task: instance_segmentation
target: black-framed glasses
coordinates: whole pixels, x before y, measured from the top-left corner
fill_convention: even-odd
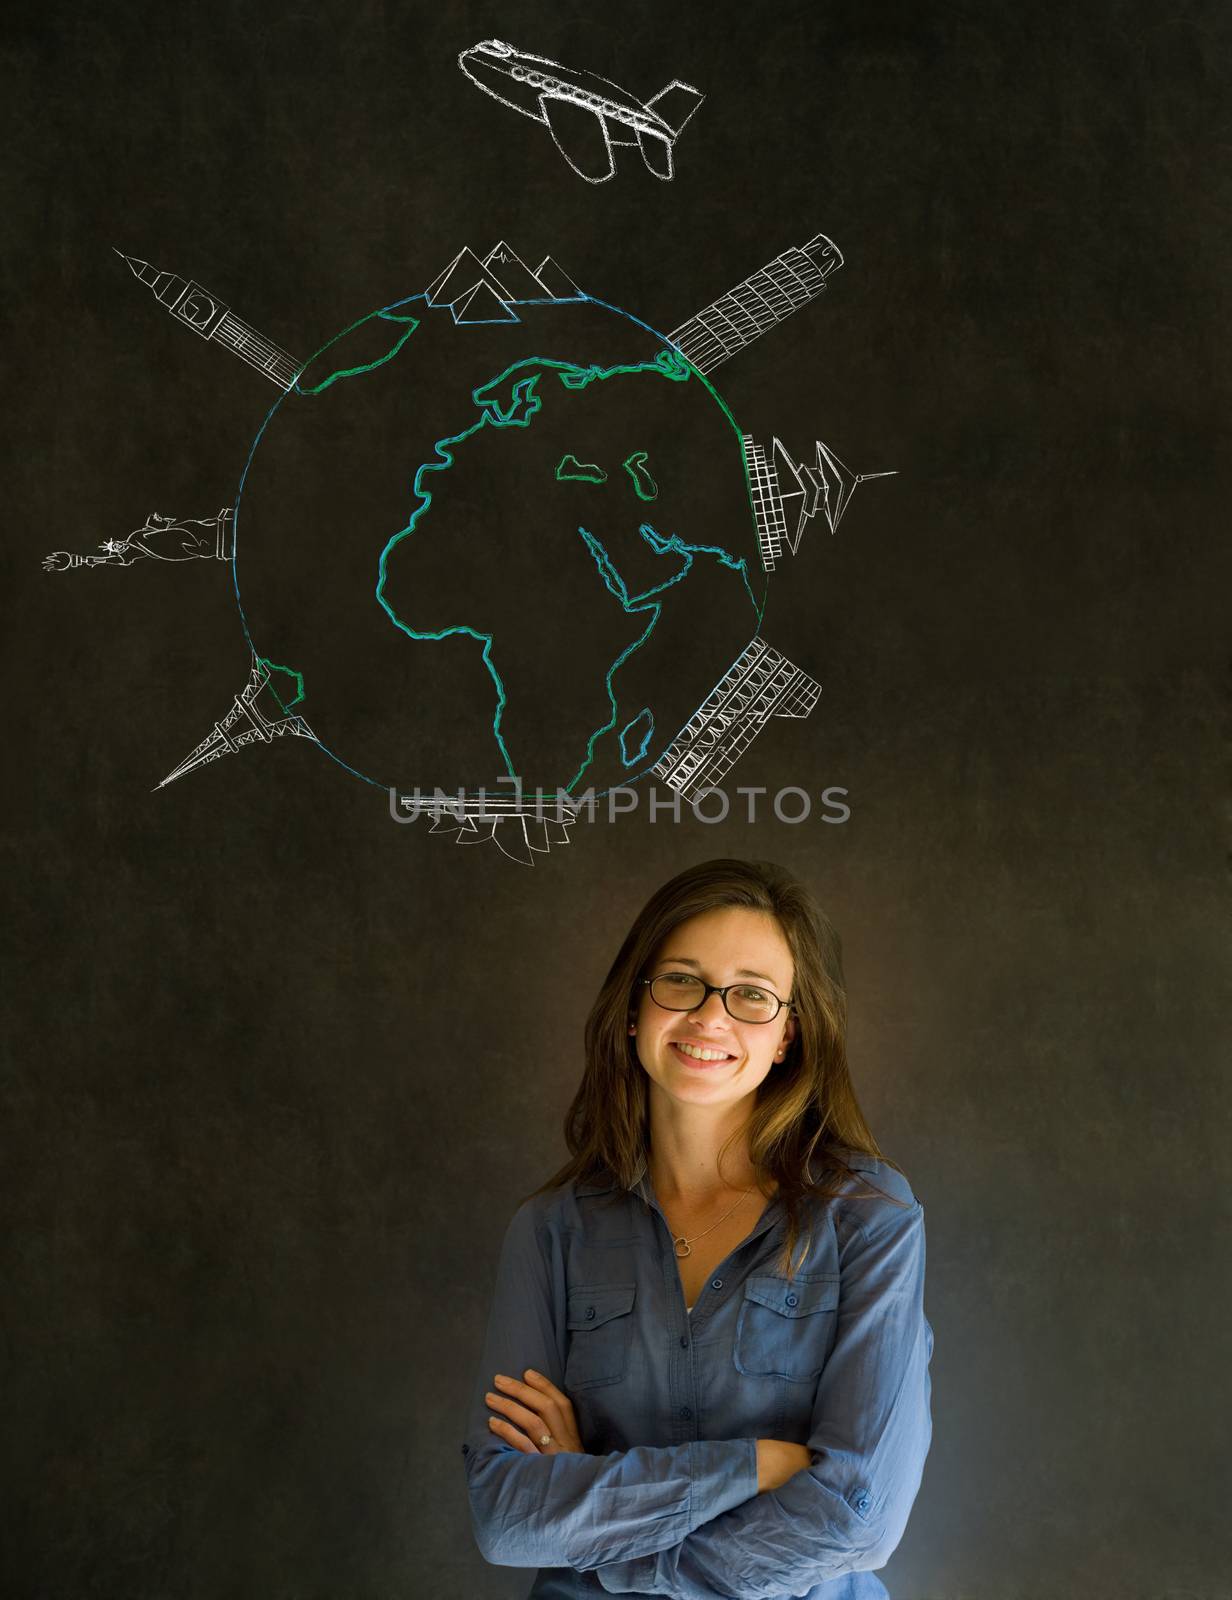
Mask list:
[[[765,987],[745,982],[722,986],[709,985],[694,974],[669,972],[641,981],[642,985],[649,987],[652,999],[662,1008],[675,1011],[691,1011],[703,1005],[711,993],[719,993],[726,1011],[737,1021],[759,1024],[773,1021],[782,1007],[792,1005],[790,999],[784,1000]]]

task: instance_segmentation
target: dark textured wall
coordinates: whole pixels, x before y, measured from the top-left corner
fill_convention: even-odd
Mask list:
[[[0,1588],[15,1600],[346,1600],[524,1594],[529,1574],[487,1568],[472,1546],[459,1444],[499,1238],[516,1199],[558,1164],[586,1009],[631,915],[671,870],[718,853],[777,858],[811,882],[844,936],[855,1078],[873,1128],[927,1205],[936,1438],[908,1533],[884,1576],[901,1600],[1215,1600],[1228,1595],[1227,1353],[1226,786],[1228,22],[1225,6],[1128,4],[422,5],[32,5],[6,15],[5,297],[10,316],[5,875],[13,900],[5,1007]],[[528,868],[389,819],[385,798],[300,741],[242,753],[153,793],[244,683],[247,659],[227,569],[199,563],[48,575],[41,556],[123,536],[152,510],[203,517],[229,501],[271,388],[170,321],[111,253],[113,246],[197,278],[292,352],[308,351],[363,312],[420,289],[464,242],[551,251],[585,287],[668,329],[782,248],[822,229],[848,258],[824,299],[725,368],[722,389],[744,428],[801,447],[821,435],[856,467],[900,475],[862,488],[837,537],[818,531],[772,593],[763,633],[824,684],[811,719],[774,722],[734,776],[741,783],[847,789],[847,823],[594,821]],[[658,185],[627,152],[615,181],[592,189],[570,174],[542,132],[478,94],[453,65],[458,49],[494,34],[649,92],[680,75],[709,96],[679,142],[677,180]],[[429,748],[449,714],[445,697],[407,726]]]

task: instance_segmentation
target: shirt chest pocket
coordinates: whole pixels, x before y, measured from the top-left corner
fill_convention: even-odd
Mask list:
[[[565,1386],[567,1390],[592,1388],[618,1382],[624,1378],[629,1355],[632,1315],[636,1293],[635,1282],[571,1287],[568,1291],[567,1316],[569,1343],[565,1369]]]
[[[815,1379],[823,1369],[834,1342],[841,1283],[839,1274],[793,1279],[777,1275],[752,1275],[746,1282],[735,1331],[733,1360],[738,1371],[751,1376],[776,1376],[802,1382]]]

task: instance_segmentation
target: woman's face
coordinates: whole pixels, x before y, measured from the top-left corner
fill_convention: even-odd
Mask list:
[[[641,986],[633,1040],[641,1064],[655,1085],[674,1101],[712,1106],[735,1102],[752,1093],[778,1062],[799,1026],[785,1005],[771,1022],[749,1023],[731,1017],[718,994],[709,994],[702,1005],[690,1012],[665,1009],[653,1000],[648,986]],[[679,924],[660,945],[644,975],[647,979],[670,972],[689,973],[714,986],[744,983],[770,990],[782,1000],[791,996],[795,965],[777,920],[769,914],[741,907],[723,907],[693,917]],[[699,1060],[680,1050],[680,1044],[725,1052],[726,1059]]]

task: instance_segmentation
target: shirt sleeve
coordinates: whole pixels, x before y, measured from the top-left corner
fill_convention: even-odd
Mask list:
[[[664,1447],[640,1446],[609,1454],[523,1452],[501,1439],[487,1425],[492,1412],[484,1398],[497,1371],[519,1378],[531,1367],[563,1390],[567,1332],[553,1308],[564,1301],[563,1266],[546,1227],[538,1223],[532,1200],[517,1210],[503,1240],[480,1368],[474,1385],[463,1452],[472,1520],[478,1545],[485,1560],[501,1566],[590,1568],[648,1555],[679,1542],[700,1524],[757,1495],[756,1439],[695,1440]]]
[[[815,1585],[849,1572],[883,1567],[900,1541],[919,1486],[931,1439],[930,1375],[933,1334],[923,1310],[925,1243],[923,1208],[904,1180],[893,1174],[913,1204],[907,1209],[872,1201],[862,1221],[857,1216],[840,1230],[841,1289],[834,1346],[819,1380],[808,1442],[813,1462],[779,1487],[726,1511],[673,1545],[642,1557],[598,1567],[596,1576],[608,1592],[671,1595],[677,1600],[754,1599],[806,1595]]]

